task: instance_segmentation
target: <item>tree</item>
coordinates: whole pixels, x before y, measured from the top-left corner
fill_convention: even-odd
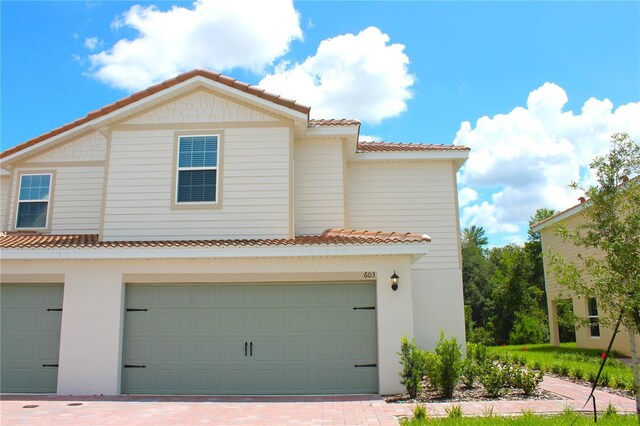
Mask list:
[[[640,176],[640,145],[625,134],[613,134],[611,142],[611,150],[605,155],[596,157],[589,166],[595,172],[596,184],[585,188],[573,182],[570,187],[584,190],[589,203],[583,211],[585,223],[572,230],[561,224],[555,230],[563,239],[585,249],[576,262],[568,262],[555,253],[551,255],[550,262],[559,284],[566,286],[580,296],[596,298],[603,310],[614,316],[620,315],[622,324],[629,330],[633,360],[636,392],[636,410],[640,423],[640,383],[634,334],[640,334]]]
[[[482,248],[488,244],[488,239],[485,232],[484,228],[473,225],[469,228],[464,229],[462,238],[463,240],[463,244],[473,244],[477,247]]]

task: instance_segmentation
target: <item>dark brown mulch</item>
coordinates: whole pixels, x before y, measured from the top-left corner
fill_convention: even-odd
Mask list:
[[[525,400],[549,400],[558,399],[557,395],[538,388],[531,395],[526,395],[519,389],[506,389],[502,395],[497,397],[489,397],[481,384],[476,384],[473,388],[469,389],[465,388],[462,384],[459,384],[454,391],[453,398],[444,398],[441,393],[433,389],[425,387],[422,393],[415,399],[411,399],[408,394],[398,395],[382,395],[386,402],[391,403],[426,402],[455,402],[478,401],[502,401]]]

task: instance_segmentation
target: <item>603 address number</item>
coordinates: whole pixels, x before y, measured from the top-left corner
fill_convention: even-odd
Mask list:
[[[376,272],[365,272],[364,274],[364,278],[367,279],[375,279],[376,277]]]

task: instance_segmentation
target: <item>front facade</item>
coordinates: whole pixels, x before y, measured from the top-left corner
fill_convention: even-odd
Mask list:
[[[558,319],[558,306],[561,301],[568,300],[575,316],[584,319],[588,319],[589,325],[575,328],[576,346],[582,348],[606,350],[613,334],[613,329],[603,326],[598,320],[603,316],[610,316],[610,314],[600,309],[597,298],[586,298],[577,296],[574,292],[558,284],[549,264],[549,255],[543,257],[545,273],[545,283],[549,316],[550,338],[551,344],[557,346],[561,343],[560,338]],[[584,253],[584,249],[564,240],[561,235],[556,235],[555,230],[558,223],[564,223],[571,231],[577,226],[585,223],[585,218],[582,212],[588,207],[588,203],[583,202],[534,225],[530,228],[536,232],[540,232],[543,249],[543,254],[554,253],[561,255],[567,262],[576,262],[580,253]],[[627,329],[621,328],[611,348],[623,354],[630,355],[630,337]],[[636,345],[640,348],[640,336],[636,335]],[[598,256],[598,252],[589,253],[589,255]]]
[[[196,70],[135,94],[1,154],[0,198],[2,307],[1,391],[71,394],[291,394],[400,393],[398,354],[400,338],[406,333],[424,348],[433,348],[441,330],[464,343],[464,325],[456,173],[469,154],[465,147],[414,144],[358,143],[359,123],[353,120],[309,120],[309,108],[212,72]]]

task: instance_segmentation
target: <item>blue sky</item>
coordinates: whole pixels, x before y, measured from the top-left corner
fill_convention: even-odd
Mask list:
[[[473,151],[459,178],[462,226],[478,225],[487,228],[492,246],[525,240],[528,219],[539,207],[563,208],[572,205],[578,195],[565,188],[572,179],[592,180],[586,166],[593,156],[606,150],[610,134],[621,130],[640,138],[640,2],[286,2],[269,2],[269,7],[258,5],[220,6],[204,0],[200,2],[1,2],[1,146],[5,149],[78,118],[136,90],[192,68],[206,67],[309,104],[320,118],[360,118],[363,122],[361,134],[375,140],[469,145]],[[245,11],[258,10],[253,18]]]

